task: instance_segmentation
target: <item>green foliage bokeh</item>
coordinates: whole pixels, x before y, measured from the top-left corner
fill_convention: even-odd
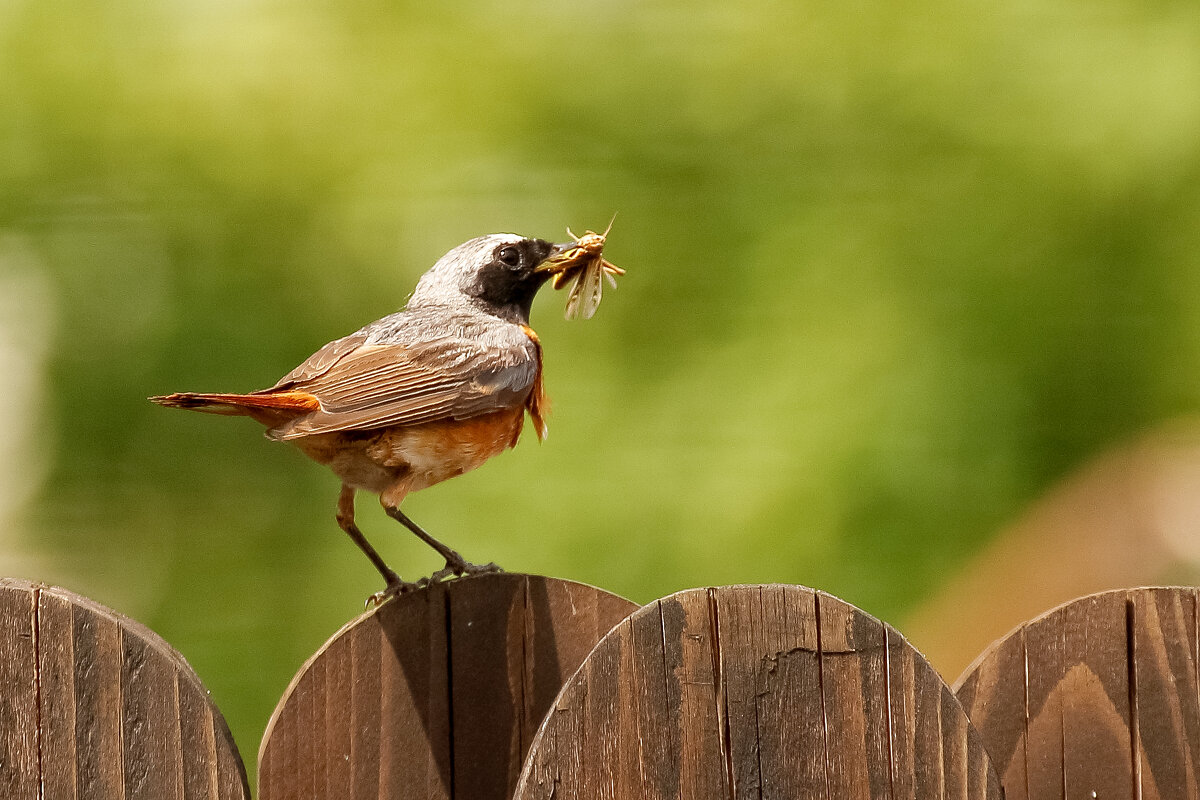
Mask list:
[[[0,2],[0,276],[30,299],[1,305],[11,330],[41,330],[44,401],[9,422],[29,429],[24,449],[47,470],[20,528],[49,578],[145,621],[188,656],[226,713],[249,760],[274,703],[303,659],[354,612],[380,581],[332,522],[337,480],[246,422],[164,411],[144,397],[175,390],[247,391],[268,385],[323,343],[401,306],[419,274],[446,249],[481,232],[513,231],[555,239],[616,220],[607,255],[629,273],[589,323],[562,320],[563,296],[545,292],[534,308],[555,409],[547,443],[526,442],[473,474],[412,497],[405,510],[471,558],[593,583],[641,602],[689,586],[781,580],[822,587],[886,618],[910,608],[1002,524],[1081,459],[1160,420],[1197,409],[1200,390],[1200,5],[1178,2],[852,3],[323,3],[112,0],[106,3]],[[360,497],[362,527],[405,576],[434,570],[436,558]]]

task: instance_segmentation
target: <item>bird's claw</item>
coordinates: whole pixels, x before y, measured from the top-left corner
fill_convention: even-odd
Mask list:
[[[398,578],[394,581],[389,581],[384,589],[369,596],[366,601],[365,606],[367,610],[378,607],[391,598],[424,588],[426,578],[414,583],[401,580]]]

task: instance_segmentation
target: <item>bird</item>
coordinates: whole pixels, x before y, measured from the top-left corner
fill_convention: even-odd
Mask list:
[[[245,394],[182,392],[148,398],[161,406],[252,418],[265,426],[268,439],[294,444],[311,459],[330,468],[342,483],[335,516],[338,524],[381,574],[386,588],[372,597],[375,602],[442,579],[500,570],[496,564],[474,564],[415,524],[400,508],[408,495],[469,471],[518,443],[527,414],[539,440],[546,438],[548,401],[543,382],[542,345],[529,320],[535,294],[552,278],[556,289],[575,278],[571,302],[586,285],[585,313],[590,316],[600,298],[601,275],[625,274],[601,256],[606,234],[588,233],[561,244],[509,233],[491,234],[471,239],[447,252],[419,279],[405,307],[324,346],[268,388]],[[355,522],[355,496],[360,489],[377,494],[385,512],[438,552],[446,565],[421,581],[407,582],[385,562]]]

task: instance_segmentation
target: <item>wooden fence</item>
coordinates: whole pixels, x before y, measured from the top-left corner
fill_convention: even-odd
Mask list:
[[[398,598],[348,623],[301,668],[274,712],[258,755],[258,794],[265,800],[312,798],[500,799],[819,798],[1200,799],[1200,628],[1196,589],[1160,588],[1110,592],[1079,599],[1027,623],[995,644],[950,688],[898,631],[828,594],[792,585],[740,586],[687,590],[641,607],[592,587],[549,578],[504,574],[454,581]],[[69,591],[16,580],[0,580],[0,799],[249,798],[245,768],[220,713],[182,657],[148,629]]]
[[[0,798],[7,800],[77,798],[81,800],[117,798],[249,798],[244,767],[223,718],[193,671],[176,651],[144,626],[68,591],[15,580],[0,580]]]

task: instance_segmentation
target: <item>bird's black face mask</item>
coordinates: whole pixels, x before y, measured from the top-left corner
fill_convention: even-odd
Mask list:
[[[557,246],[540,239],[525,239],[517,242],[498,246],[493,253],[491,261],[479,271],[467,292],[482,303],[488,311],[504,318],[516,317],[521,322],[528,322],[533,300],[539,290],[552,275],[548,272],[536,270],[538,266],[556,250]]]

